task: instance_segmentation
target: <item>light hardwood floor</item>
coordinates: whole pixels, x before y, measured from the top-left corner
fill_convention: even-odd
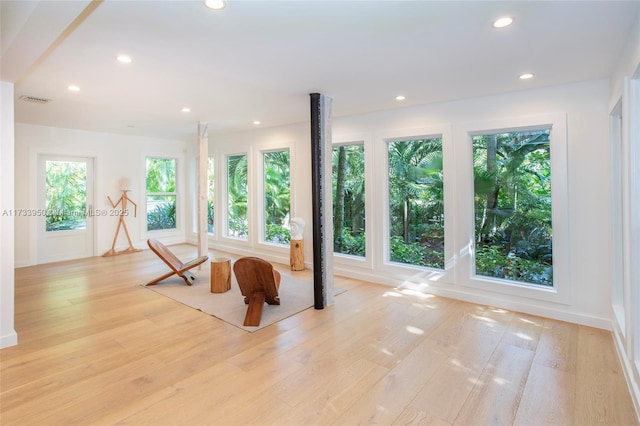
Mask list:
[[[99,257],[16,269],[15,327],[19,335],[19,345],[1,350],[1,425],[305,425],[318,424],[553,425],[638,425],[609,332],[577,325],[338,277],[334,283],[348,291],[336,297],[334,306],[321,310],[310,309],[255,333],[249,333],[139,286],[167,269],[149,250],[107,258]],[[195,247],[182,245],[171,247],[183,260],[195,256]],[[290,272],[288,265],[275,265],[284,274],[312,277],[310,271]]]

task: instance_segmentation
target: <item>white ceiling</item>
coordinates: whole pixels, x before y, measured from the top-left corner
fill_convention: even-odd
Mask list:
[[[15,81],[15,120],[22,123],[169,138],[194,138],[199,121],[207,122],[212,133],[252,129],[254,120],[260,120],[262,127],[309,121],[309,93],[318,92],[333,98],[333,116],[338,116],[610,77],[640,9],[640,1],[519,1],[505,2],[465,1],[266,1],[230,0],[223,11],[208,10],[201,1],[11,1],[2,0],[2,80]],[[516,17],[513,26],[499,30],[491,27],[492,20],[503,15]],[[51,99],[48,104],[32,104],[17,99],[23,95]],[[124,52],[134,59],[128,66],[117,62],[114,57]],[[522,72],[535,72],[536,78],[522,82],[518,77]],[[68,84],[79,85],[80,93],[68,92]],[[407,96],[403,103],[393,99],[398,93]],[[183,106],[191,107],[191,113],[180,112]]]

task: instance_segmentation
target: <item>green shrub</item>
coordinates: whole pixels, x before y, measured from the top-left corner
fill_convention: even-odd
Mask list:
[[[402,238],[398,236],[393,236],[391,239],[391,261],[420,266],[427,266],[425,258],[425,252],[423,248],[420,244],[416,243],[405,244]]]
[[[168,203],[156,205],[154,209],[147,214],[147,229],[150,230],[173,229],[176,227],[176,205],[174,201],[173,203]]]
[[[266,230],[265,241],[274,243],[279,244],[288,244],[290,240],[290,230],[280,225],[272,224],[266,224]]]

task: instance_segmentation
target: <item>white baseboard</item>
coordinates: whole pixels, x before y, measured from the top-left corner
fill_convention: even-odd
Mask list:
[[[18,337],[17,333],[14,331],[9,334],[1,336],[0,339],[0,349],[8,347],[17,345],[18,341]]]
[[[614,345],[619,358],[632,400],[634,407],[636,416],[636,420],[640,423],[640,384],[635,380],[636,374],[634,374],[634,363],[628,358],[623,341],[619,332],[615,329],[615,325],[613,328],[613,335]]]
[[[549,306],[543,306],[504,299],[499,297],[494,297],[489,294],[482,294],[466,291],[464,287],[447,288],[439,286],[430,286],[423,289],[427,293],[458,300],[490,306],[568,322],[607,330],[611,330],[611,318],[597,317],[590,315],[582,314],[561,309],[555,309]],[[334,263],[334,273],[352,278],[373,282],[388,286],[397,287],[400,283],[390,278],[365,272],[355,272],[351,270],[344,270]]]

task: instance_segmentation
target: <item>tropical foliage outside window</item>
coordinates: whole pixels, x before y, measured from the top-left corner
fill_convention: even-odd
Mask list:
[[[551,175],[549,130],[478,135],[473,137],[475,228],[475,269],[476,275],[548,286],[553,286],[551,199]]]
[[[208,233],[214,233],[214,191],[215,189],[214,158],[210,157],[208,159],[208,176],[207,213]]]
[[[444,211],[442,137],[388,142],[389,200],[390,260],[394,262],[444,269]]]
[[[365,200],[364,145],[360,143],[337,146],[333,148],[332,162],[333,176],[333,200],[334,252],[339,253],[364,257],[366,253],[365,246]]]
[[[247,154],[227,156],[227,199],[228,203],[227,232],[227,236],[243,239],[248,239],[248,210],[247,195],[248,184]]]
[[[176,229],[176,201],[177,197],[176,188],[176,160],[168,158],[146,158],[146,200],[147,222],[147,230]]]
[[[46,192],[46,231],[56,231],[78,229],[86,229],[86,200],[87,170],[85,162],[60,161],[48,161],[45,166]]]
[[[277,151],[267,152],[263,153],[264,187],[264,240],[271,243],[288,244],[290,240],[290,231],[286,227],[290,211],[290,154],[289,149]]]

